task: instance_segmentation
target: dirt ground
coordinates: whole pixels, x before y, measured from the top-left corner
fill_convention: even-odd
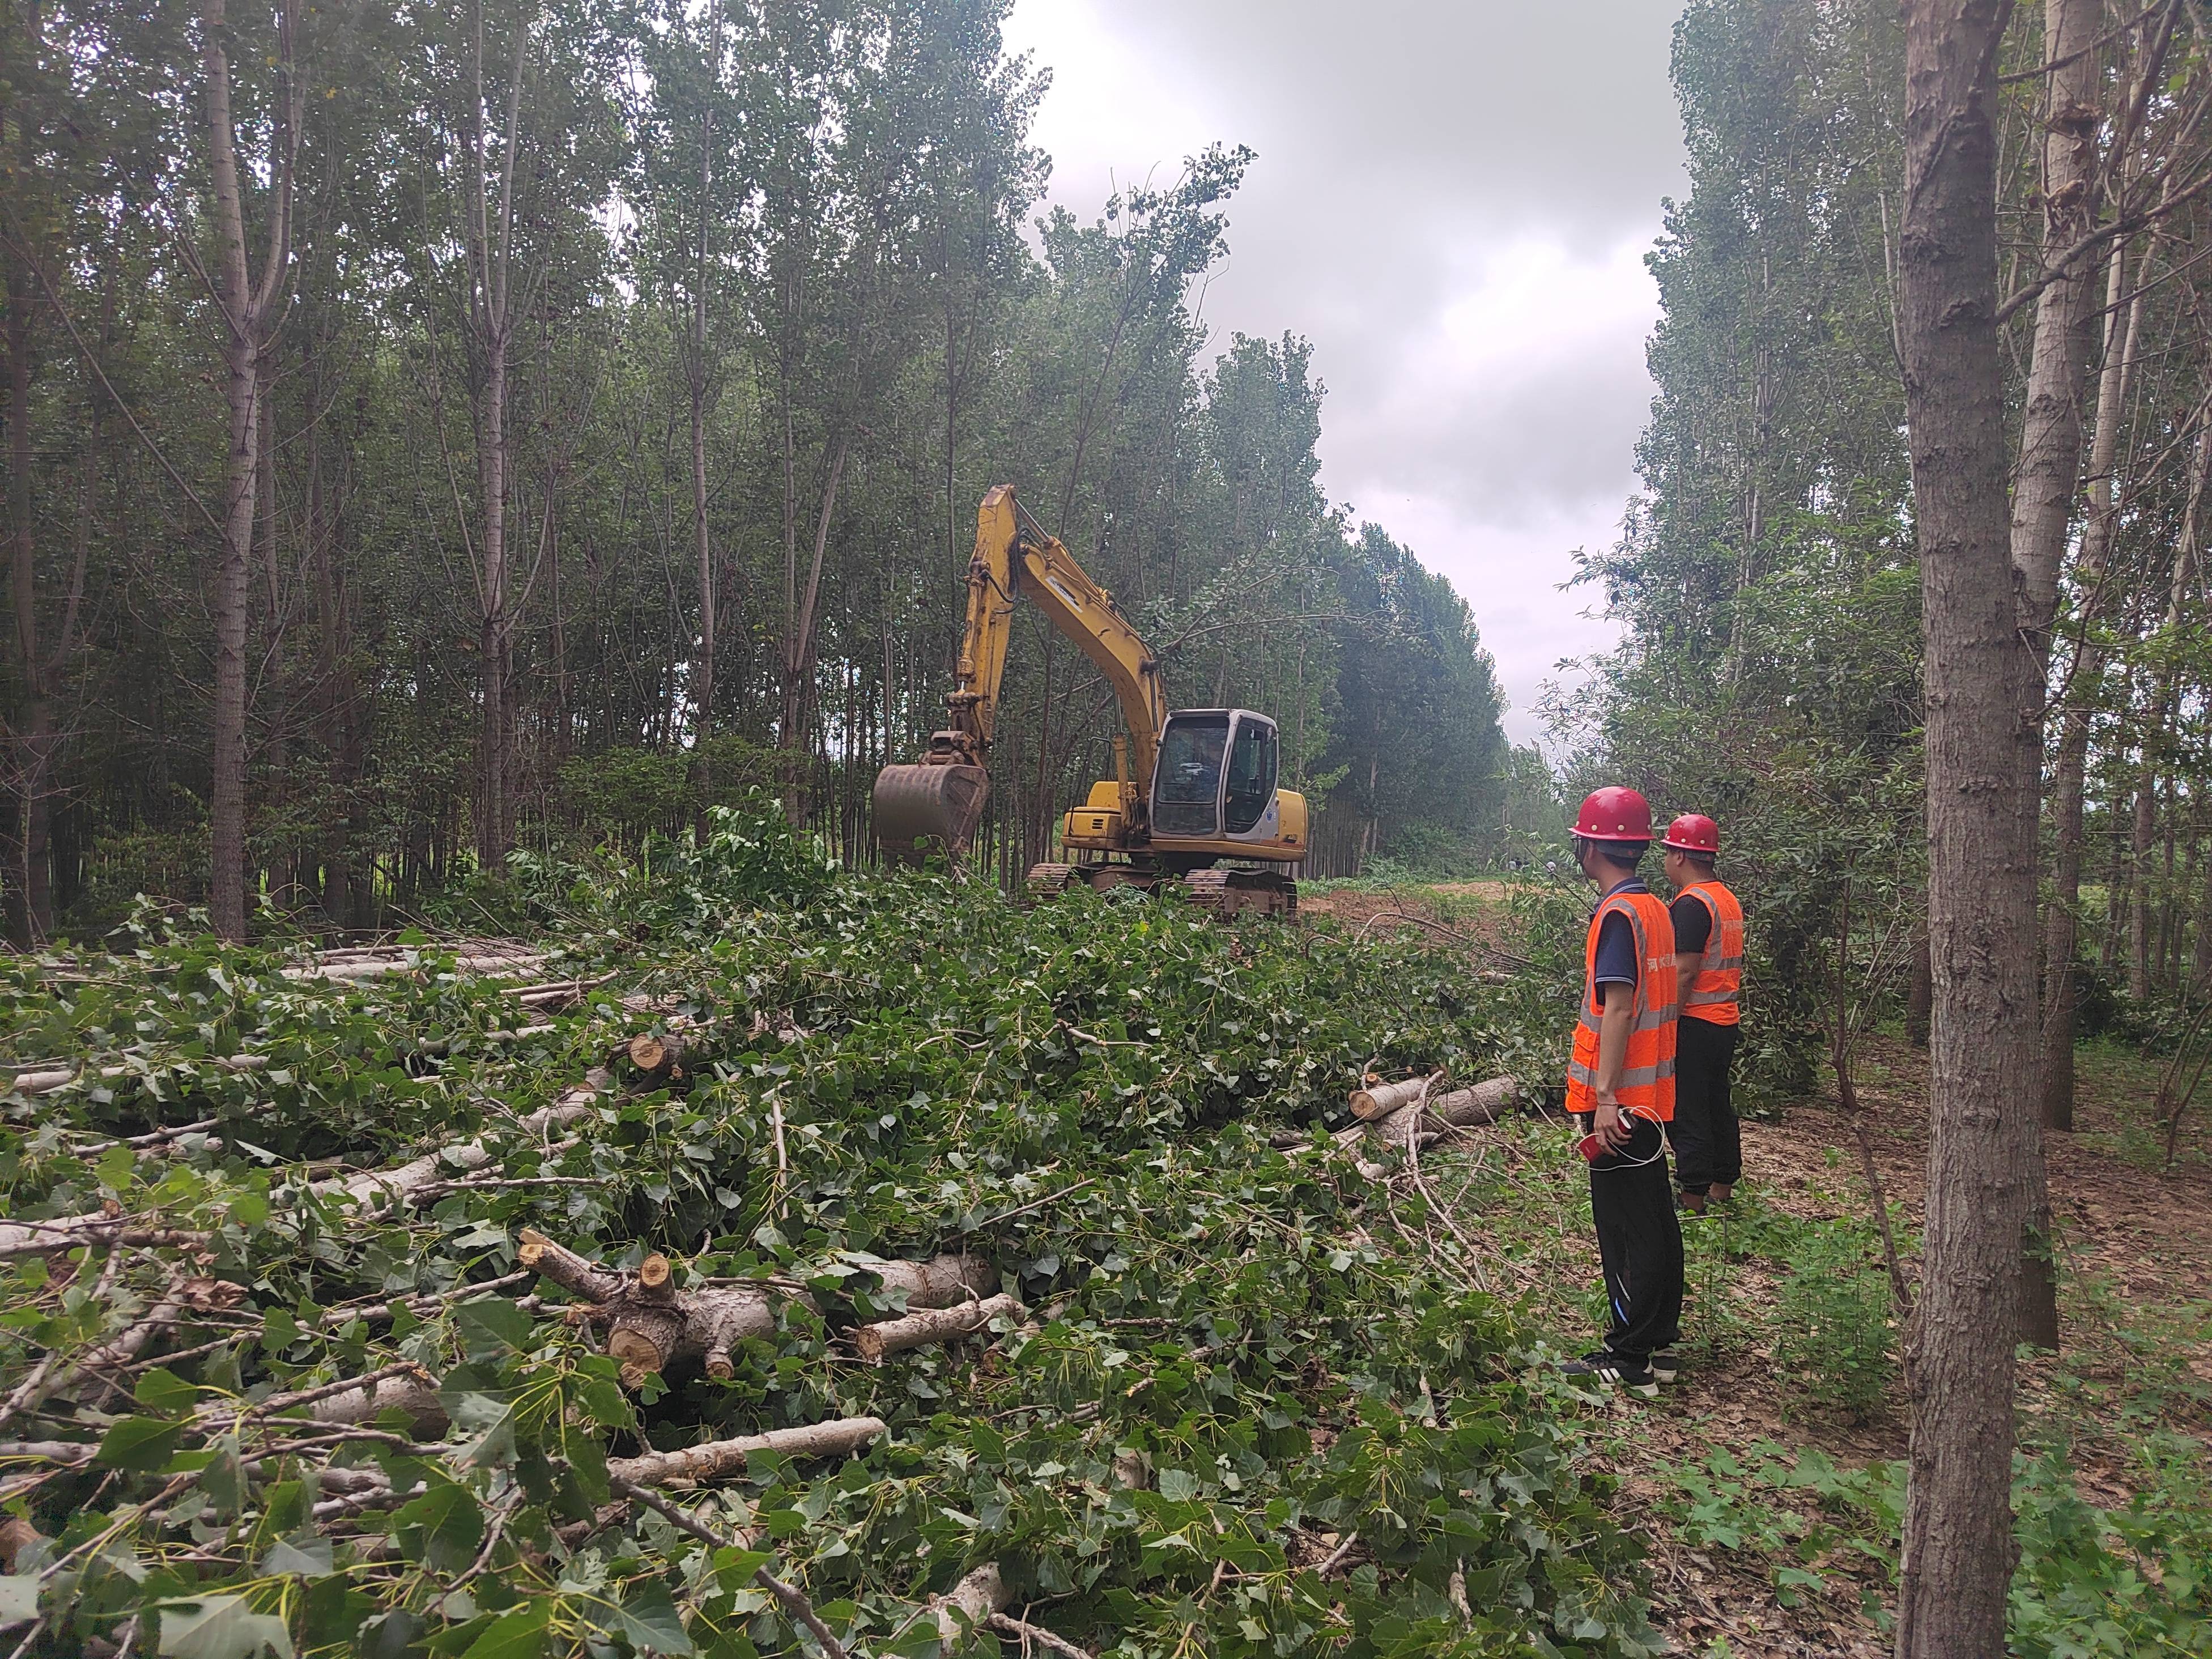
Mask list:
[[[1353,932],[1377,932],[1394,927],[1419,929],[1439,939],[1491,946],[1503,942],[1504,905],[1511,891],[1504,881],[1484,880],[1420,884],[1384,889],[1303,885],[1297,900],[1300,915],[1305,918],[1329,917]]]
[[[2021,1411],[2031,1415],[2051,1409],[2058,1372],[2118,1383],[2130,1358],[2109,1321],[2110,1297],[2134,1313],[2203,1296],[2212,1283],[2212,1169],[2200,1149],[2166,1173],[2148,1141],[2149,1067],[2122,1062],[2084,1065],[2075,1132],[2051,1136],[2048,1158],[2064,1273],[2061,1354],[2030,1361],[2021,1380]],[[1772,1383],[1769,1355],[1753,1348],[1685,1376],[1644,1418],[1620,1468],[1632,1506],[1664,1496],[1649,1470],[1652,1462],[1699,1462],[1716,1447],[1737,1449],[1765,1438],[1794,1448],[1817,1446],[1840,1464],[1905,1457],[1909,1419],[1899,1389],[1870,1419],[1856,1423],[1788,1411]],[[1686,1548],[1655,1528],[1655,1619],[1687,1653],[1704,1654],[1723,1636],[1735,1656],[1886,1655],[1889,1644],[1862,1611],[1832,1596],[1783,1607],[1768,1581],[1768,1562]],[[1813,1220],[1838,1214],[1838,1201],[1866,1200],[1854,1139],[1832,1099],[1791,1108],[1775,1121],[1744,1124],[1746,1182],[1775,1208]],[[1925,1197],[1927,1056],[1895,1041],[1871,1038],[1862,1051],[1860,1091],[1887,1196],[1917,1231]],[[2079,1442],[2073,1464],[2085,1498],[2107,1507],[2127,1501],[2124,1446]],[[2212,1382],[2212,1348],[2201,1344],[2185,1359],[2198,1376]],[[1758,1297],[1761,1275],[1748,1263],[1735,1292]],[[1857,1582],[1879,1588],[1870,1567]]]

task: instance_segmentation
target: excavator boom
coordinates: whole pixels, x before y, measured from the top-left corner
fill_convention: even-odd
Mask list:
[[[1030,598],[1082,651],[1112,686],[1128,729],[1136,778],[1150,781],[1168,708],[1158,664],[1103,589],[1092,581],[1062,544],[1037,527],[1018,504],[1011,484],[991,489],[979,507],[977,536],[969,570],[966,623],[953,691],[948,694],[949,726],[933,736],[928,754],[921,763],[885,767],[873,791],[875,830],[887,856],[897,862],[916,862],[932,846],[954,857],[965,852],[981,823],[988,799],[988,763],[1018,596]],[[1142,831],[1143,791],[1125,777],[1121,787],[1122,821]]]

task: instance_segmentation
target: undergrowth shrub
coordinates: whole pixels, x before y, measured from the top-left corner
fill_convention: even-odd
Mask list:
[[[2067,1449],[2062,1443],[2015,1455],[2012,1498],[2020,1554],[2008,1595],[2008,1650],[2027,1659],[2128,1659],[2151,1653],[2199,1654],[2212,1613],[2212,1491],[2196,1437],[2165,1431],[2137,1442],[2127,1475],[2135,1491],[2124,1504],[2099,1508],[2081,1497]],[[1903,1522],[1905,1466],[1901,1461],[1843,1468],[1816,1448],[1796,1451],[1764,1439],[1737,1453],[1718,1448],[1696,1463],[1662,1467],[1674,1492],[1665,1505],[1679,1536],[1692,1547],[1746,1552],[1765,1559],[1770,1581],[1785,1607],[1810,1595],[1856,1605],[1887,1630]]]
[[[1775,1360],[1778,1370],[1798,1382],[1811,1402],[1861,1419],[1878,1409],[1893,1377],[1895,1337],[1891,1285],[1878,1257],[1879,1246],[1871,1226],[1853,1219],[1801,1223],[1785,1247],[1773,1321]]]

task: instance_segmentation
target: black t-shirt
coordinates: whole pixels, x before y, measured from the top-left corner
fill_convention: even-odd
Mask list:
[[[1711,908],[1707,903],[1686,891],[1673,900],[1670,908],[1677,953],[1703,955],[1708,944],[1712,917]]]
[[[1615,912],[1607,915],[1601,925],[1593,975],[1594,981],[1599,987],[1609,983],[1637,984],[1640,977],[1640,966],[1632,928],[1626,915]],[[1639,879],[1632,878],[1608,890],[1607,899],[1616,894],[1649,892],[1649,887]]]

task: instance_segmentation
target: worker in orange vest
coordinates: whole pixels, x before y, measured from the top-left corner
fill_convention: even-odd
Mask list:
[[[1676,1024],[1676,947],[1670,913],[1636,873],[1653,836],[1649,803],[1634,789],[1607,787],[1589,794],[1578,814],[1571,844],[1576,860],[1601,893],[1586,939],[1585,979],[1567,1081],[1566,1106],[1584,1132],[1582,1147],[1589,1162],[1591,1203],[1610,1315],[1603,1346],[1561,1367],[1570,1376],[1620,1384],[1647,1395],[1671,1377],[1684,1291],[1682,1239],[1668,1178],[1663,1126],[1674,1115]]]
[[[1715,877],[1719,835],[1713,818],[1686,812],[1674,818],[1663,839],[1665,873],[1676,895],[1671,906],[1682,1002],[1677,1038],[1676,1110],[1668,1129],[1683,1209],[1701,1213],[1711,1202],[1728,1200],[1741,1173],[1741,1128],[1730,1099],[1729,1073],[1738,1038],[1744,933],[1742,908],[1735,895]]]

